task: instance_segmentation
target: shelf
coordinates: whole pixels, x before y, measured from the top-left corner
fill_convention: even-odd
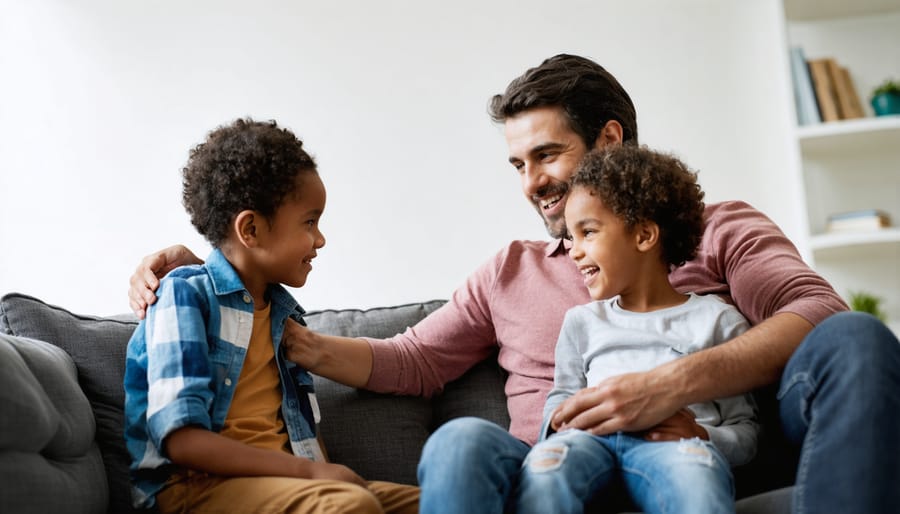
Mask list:
[[[859,254],[870,250],[872,246],[896,245],[900,251],[900,228],[886,228],[865,232],[828,233],[816,235],[811,238],[810,244],[817,258],[822,257],[843,255],[848,253]]]
[[[900,10],[900,2],[896,0],[857,0],[853,1],[843,0],[785,0],[785,14],[788,19],[797,21],[808,20],[819,20],[850,17],[892,12]]]
[[[896,148],[900,137],[900,115],[891,115],[848,120],[835,121],[797,127],[797,136],[804,153],[815,154],[838,152],[851,148],[858,151],[869,146],[881,148]]]

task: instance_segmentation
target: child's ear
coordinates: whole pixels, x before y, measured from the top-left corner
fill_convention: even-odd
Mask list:
[[[637,249],[642,252],[647,252],[656,246],[659,240],[660,232],[659,226],[655,222],[649,221],[645,221],[637,224],[634,231],[636,244]]]
[[[233,229],[240,244],[247,248],[254,248],[259,245],[259,238],[260,234],[262,217],[256,212],[252,210],[243,210],[235,218],[233,224]]]

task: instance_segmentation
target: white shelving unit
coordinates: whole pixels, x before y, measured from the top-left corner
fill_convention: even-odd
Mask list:
[[[886,78],[900,79],[900,0],[783,0],[788,45],[802,47],[808,58],[833,57],[848,69],[867,114],[866,118],[800,126],[795,131],[805,209],[808,221],[808,244],[811,264],[847,299],[854,291],[865,291],[883,298],[889,324],[895,333],[900,333],[900,227],[900,152],[900,116],[875,117],[868,102],[871,90]],[[894,227],[870,232],[826,233],[825,226],[828,215],[839,212],[872,208],[883,210],[891,217]]]

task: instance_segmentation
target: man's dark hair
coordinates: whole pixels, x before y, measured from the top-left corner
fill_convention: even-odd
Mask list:
[[[221,126],[209,133],[205,141],[192,149],[187,163],[183,170],[183,204],[190,216],[192,224],[213,246],[218,247],[226,240],[232,220],[243,210],[255,210],[270,221],[288,194],[295,194],[297,176],[302,173],[317,173],[314,159],[302,148],[303,143],[288,129],[278,127],[276,121],[258,122],[245,117],[225,126]]]
[[[535,108],[549,106],[560,106],[565,113],[572,130],[580,136],[588,148],[592,148],[601,130],[609,120],[617,120],[623,128],[623,142],[637,143],[638,135],[635,109],[631,98],[615,77],[598,64],[584,57],[565,54],[559,54],[543,61],[539,66],[529,69],[522,75],[511,82],[504,93],[493,96],[489,106],[490,117],[499,124],[525,111]]]
[[[697,181],[696,174],[676,157],[651,150],[646,147],[637,145],[611,145],[588,153],[583,159],[571,180],[571,187],[583,187],[601,199],[604,204],[631,229],[644,220],[655,222],[660,228],[661,255],[665,264],[675,267],[680,266],[694,257],[702,237],[704,204],[702,200],[704,195]]]

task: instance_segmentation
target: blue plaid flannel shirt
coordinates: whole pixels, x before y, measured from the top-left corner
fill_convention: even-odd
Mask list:
[[[125,439],[132,461],[131,467],[133,504],[137,507],[149,507],[155,504],[155,497],[176,467],[161,452],[163,439],[174,430],[189,425],[199,426],[215,432],[222,430],[251,336],[254,308],[253,301],[234,269],[219,250],[214,250],[203,266],[185,266],[172,271],[160,283],[157,302],[148,309],[146,319],[140,323],[128,344],[125,375]],[[324,460],[316,438],[318,410],[314,395],[312,378],[306,370],[285,359],[279,348],[285,322],[289,316],[302,324],[303,310],[282,286],[270,286],[272,336],[283,393],[282,413],[294,455],[316,460]]]

